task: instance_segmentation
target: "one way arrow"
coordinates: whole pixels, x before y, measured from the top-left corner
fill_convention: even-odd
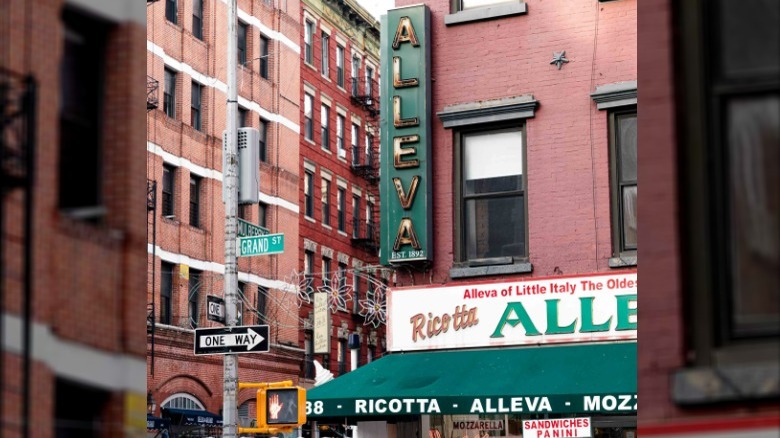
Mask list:
[[[212,335],[208,335],[200,337],[200,347],[203,348],[227,347],[240,346],[247,346],[247,351],[251,350],[261,343],[265,338],[250,328],[248,328],[246,333],[235,333]]]

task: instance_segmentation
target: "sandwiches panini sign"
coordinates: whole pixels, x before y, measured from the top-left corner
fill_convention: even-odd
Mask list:
[[[637,335],[637,272],[617,274],[595,274],[587,276],[555,277],[493,283],[466,283],[455,286],[392,289],[388,297],[388,351],[402,351],[519,345],[532,345],[571,342],[585,342],[615,340],[635,340]]]

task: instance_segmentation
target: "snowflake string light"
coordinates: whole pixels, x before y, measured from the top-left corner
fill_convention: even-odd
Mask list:
[[[341,278],[337,272],[332,277],[328,284],[318,287],[319,292],[327,293],[328,305],[332,313],[336,313],[338,311],[347,311],[347,301],[351,299],[351,286],[346,285],[346,280]]]
[[[365,324],[366,325],[372,324],[374,328],[378,328],[381,324],[386,324],[387,315],[386,314],[386,302],[384,288],[377,288],[373,294],[369,294],[365,300],[360,300],[359,303],[361,307],[359,314],[366,319]]]
[[[286,283],[292,287],[291,291],[297,295],[298,307],[300,308],[304,302],[312,305],[313,279],[310,275],[307,275],[303,272],[293,271],[290,277],[286,278]]]

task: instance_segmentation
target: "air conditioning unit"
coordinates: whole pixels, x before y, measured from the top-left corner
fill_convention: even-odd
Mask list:
[[[258,129],[247,127],[238,128],[237,136],[238,164],[238,204],[254,204],[259,202],[259,133]],[[223,201],[227,199],[227,189],[224,178],[227,170],[227,131],[223,131],[223,157],[222,161],[223,181]]]

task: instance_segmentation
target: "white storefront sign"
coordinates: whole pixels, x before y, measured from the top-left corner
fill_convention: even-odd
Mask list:
[[[576,418],[568,418],[550,419],[528,420],[523,420],[523,438],[565,438],[574,437],[578,438],[585,437],[585,438],[592,437],[591,428],[591,421],[590,417],[580,417]]]
[[[613,340],[635,340],[637,335],[637,272],[625,272],[620,274],[593,274],[586,276],[564,276],[500,282],[463,283],[455,286],[391,289],[388,295],[388,351],[400,351],[519,345],[532,345],[571,342],[587,342]]]

